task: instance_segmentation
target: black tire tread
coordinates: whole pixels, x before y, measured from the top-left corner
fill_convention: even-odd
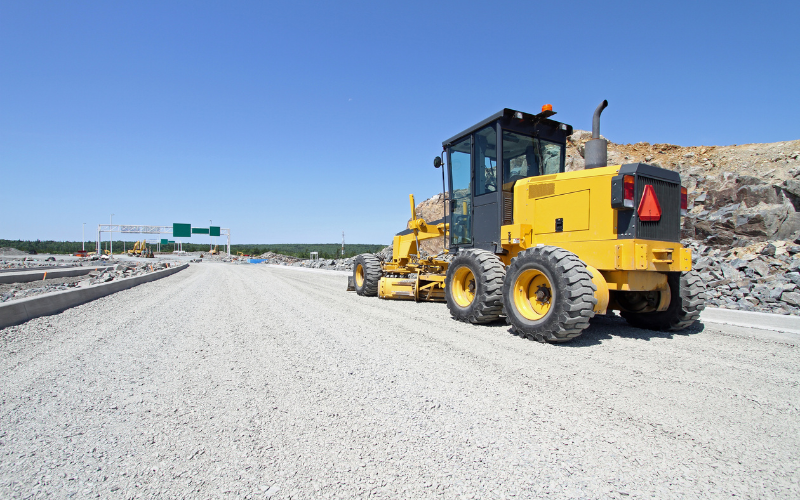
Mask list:
[[[511,325],[515,334],[539,342],[558,343],[567,342],[579,336],[589,325],[590,320],[594,317],[594,310],[597,300],[594,296],[597,287],[592,283],[592,276],[584,264],[575,254],[559,247],[549,246],[537,246],[525,250],[512,259],[507,275],[514,275],[517,267],[532,258],[540,258],[548,260],[554,264],[555,271],[561,273],[566,283],[565,289],[556,291],[566,299],[560,306],[561,311],[553,311],[559,316],[552,328],[545,330],[536,327],[532,329],[521,323],[515,325],[515,319],[506,311],[507,323]],[[506,308],[511,307],[513,279],[509,279],[504,291],[507,303]]]
[[[354,259],[353,272],[353,280],[356,285],[356,291],[358,295],[365,296],[377,296],[378,292],[378,287],[379,281],[382,276],[382,269],[380,260],[374,254],[360,254]],[[355,274],[359,263],[364,267],[364,286],[359,290],[355,278]]]
[[[650,313],[637,313],[621,311],[620,315],[630,324],[635,327],[660,331],[677,331],[687,328],[698,320],[706,302],[705,286],[698,272],[693,270],[681,274],[679,282],[678,304],[671,304],[667,311]],[[671,286],[677,280],[671,279]]]
[[[452,260],[448,268],[446,292],[447,305],[453,318],[460,321],[476,324],[490,323],[499,319],[503,310],[502,290],[505,273],[505,268],[502,262],[494,253],[485,250],[471,249],[459,252]],[[457,305],[449,292],[452,275],[459,266],[467,264],[471,267],[476,280],[476,294],[472,305],[465,309]]]

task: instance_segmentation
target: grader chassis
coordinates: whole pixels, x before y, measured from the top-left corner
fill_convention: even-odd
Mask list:
[[[680,245],[680,221],[686,209],[686,192],[677,173],[643,163],[607,166],[607,142],[599,136],[600,115],[607,104],[606,100],[594,111],[592,137],[585,147],[586,170],[565,173],[565,146],[573,127],[550,119],[555,114],[548,104],[536,115],[505,109],[442,143],[448,166],[448,210],[440,221],[428,222],[416,216],[413,194],[408,229],[394,237],[391,260],[364,253],[354,260],[353,285],[358,295],[421,301],[445,301],[454,319],[475,324],[494,322],[504,316],[516,333],[543,342],[566,342],[580,335],[594,315],[616,310],[633,326],[659,330],[682,330],[696,321],[705,304],[704,286],[698,274],[691,270],[691,250]],[[440,237],[447,247],[439,255],[426,255],[419,242]],[[433,166],[445,168],[439,156]]]

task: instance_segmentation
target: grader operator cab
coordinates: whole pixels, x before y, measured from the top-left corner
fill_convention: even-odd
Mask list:
[[[538,341],[565,342],[580,335],[594,315],[616,309],[633,326],[659,330],[680,330],[695,322],[704,306],[704,286],[698,274],[691,270],[691,251],[680,244],[681,217],[687,208],[687,195],[676,172],[641,163],[607,166],[607,143],[599,134],[600,115],[608,103],[604,100],[593,115],[592,139],[586,145],[584,171],[565,172],[566,141],[573,127],[550,119],[554,113],[548,104],[536,116],[507,108],[442,143],[447,167],[449,209],[441,221],[428,222],[416,216],[411,195],[412,216],[407,230],[394,236],[391,260],[364,253],[354,260],[353,285],[358,294],[382,298],[445,301],[454,319],[472,323],[490,323],[504,316],[515,332]],[[446,249],[438,255],[425,255],[419,241],[442,237]],[[445,164],[439,156],[433,161],[437,169]]]

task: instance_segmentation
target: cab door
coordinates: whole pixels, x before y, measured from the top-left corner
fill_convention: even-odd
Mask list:
[[[470,135],[452,145],[449,149],[450,197],[450,245],[454,247],[471,246],[473,242],[472,231],[472,144],[472,136]]]
[[[500,194],[499,183],[497,135],[497,123],[493,123],[473,133],[474,204],[473,215],[473,242],[475,247],[495,252],[500,248],[500,229],[499,198]]]

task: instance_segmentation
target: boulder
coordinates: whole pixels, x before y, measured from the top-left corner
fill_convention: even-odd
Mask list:
[[[775,204],[769,205],[764,203],[760,203],[752,208],[738,208],[734,224],[735,228],[734,230],[735,234],[753,237],[763,240],[769,237],[774,237],[787,217],[789,208],[783,204]]]
[[[769,244],[765,245],[759,253],[762,255],[770,256],[774,257],[776,253],[776,248],[774,244],[768,243]]]
[[[800,180],[796,179],[788,179],[783,182],[781,186],[782,190],[791,197],[800,198]]]
[[[800,237],[800,212],[789,212],[775,235],[776,238],[782,240],[794,240]],[[786,249],[792,253],[797,253],[797,251],[791,252],[793,251]]]
[[[770,185],[745,185],[737,190],[736,197],[737,201],[744,204],[749,207],[754,207],[760,203],[773,204],[780,204],[784,201],[780,189]]]

